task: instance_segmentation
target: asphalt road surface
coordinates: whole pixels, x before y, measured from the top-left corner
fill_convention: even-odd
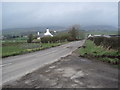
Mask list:
[[[118,68],[111,65],[107,63],[103,62],[99,60],[93,59],[84,58],[80,57],[79,50],[80,49],[77,49],[71,54],[57,61],[52,63],[52,64],[45,65],[45,66],[38,69],[22,77],[18,80],[5,83],[3,86],[3,90],[4,90],[4,88],[41,88],[77,88],[74,90],[79,90],[80,88],[84,88],[84,90],[85,90],[88,88],[108,88],[114,90],[118,90]]]
[[[66,44],[56,47],[44,50],[35,52],[34,53],[30,53],[22,55],[15,56],[2,59],[2,65],[0,65],[0,68],[2,68],[2,81],[1,80],[0,83],[2,82],[2,84],[6,83],[4,82],[12,81],[18,79],[23,76],[45,65],[53,62],[58,60],[62,57],[64,57],[71,53],[76,49],[81,46],[82,46],[85,40],[81,40],[83,41],[77,41],[71,42],[67,44]]]

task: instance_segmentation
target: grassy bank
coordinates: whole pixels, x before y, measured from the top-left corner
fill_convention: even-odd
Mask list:
[[[90,57],[95,58],[99,59],[97,60],[101,60],[101,61],[110,63],[115,64],[119,64],[119,60],[120,52],[119,52],[116,50],[111,49],[109,50],[105,48],[104,48],[101,46],[96,46],[93,41],[89,40],[87,40],[85,44],[85,47],[81,48],[80,49],[80,56],[85,57],[92,58]]]
[[[20,55],[21,54],[33,52],[45,49],[57,46],[61,45],[66,43],[67,42],[57,43],[21,43],[15,42],[17,43],[13,42],[15,43],[8,43],[3,45],[3,47],[0,48],[1,49],[2,48],[2,58],[11,56]]]

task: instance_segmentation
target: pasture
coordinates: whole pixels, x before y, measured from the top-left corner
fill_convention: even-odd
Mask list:
[[[28,43],[27,44],[27,39],[20,38],[22,39],[19,38],[17,39],[7,40],[3,40],[2,43],[2,47],[0,47],[0,48],[2,51],[2,58],[6,57],[11,56],[22,54],[28,53],[41,50],[52,47],[58,46],[64,43]],[[65,43],[67,42],[63,42]]]

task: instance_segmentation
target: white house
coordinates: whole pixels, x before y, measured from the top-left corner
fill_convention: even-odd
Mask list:
[[[56,33],[56,31],[53,32]]]
[[[49,29],[46,29],[46,32],[43,34],[45,35],[43,35],[38,32],[37,33],[37,39],[40,40],[42,38],[40,37],[49,36],[53,37],[54,36],[50,33]]]
[[[108,35],[94,35],[90,34],[89,33],[88,38],[91,37],[105,37],[110,38],[112,36]]]
[[[103,35],[103,37],[110,38],[112,36],[107,35]]]
[[[40,39],[40,34],[41,33],[37,32],[37,39]]]
[[[46,29],[46,33],[44,33],[44,36],[49,36],[53,37],[53,36],[50,32],[48,28]]]
[[[92,35],[95,37],[101,37],[103,35]]]
[[[94,35],[90,34],[89,33],[88,38],[93,37],[93,36]]]

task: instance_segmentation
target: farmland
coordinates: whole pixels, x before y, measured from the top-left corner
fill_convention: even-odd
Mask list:
[[[27,42],[27,38],[15,38],[17,39],[7,40],[3,40],[2,43],[2,47],[0,47],[1,50],[2,48],[2,57],[5,57],[17,55],[27,53],[36,51],[41,50],[52,47],[58,46],[64,43],[28,43]],[[67,42],[63,42],[65,43]]]
[[[111,31],[103,30],[89,30],[91,31],[86,31],[86,35],[90,34],[94,34],[92,35],[97,34],[102,34],[107,35],[116,34],[114,35],[118,34],[118,31],[116,30]]]
[[[23,54],[27,53],[41,50],[52,47],[61,45],[62,44],[68,42],[66,41],[71,41],[75,38],[69,36],[71,35],[68,33],[67,32],[70,32],[68,31],[66,32],[59,32],[60,33],[56,36],[52,37],[46,37],[41,39],[41,42],[43,43],[27,43],[28,37],[20,37],[23,36],[25,35],[22,35],[23,34],[19,35],[18,34],[19,37],[13,38],[8,39],[10,38],[8,38],[4,40],[2,40],[2,46],[0,48],[2,51],[1,56],[2,54],[3,59],[5,57],[12,56],[16,55]],[[91,31],[87,32],[89,31],[85,32],[79,31],[80,35],[79,33],[79,39],[84,39],[84,36],[86,36],[89,34],[87,33],[92,34],[103,34],[103,33],[107,35],[108,34],[114,34],[118,33],[114,31],[110,32],[106,31],[107,32],[99,31],[94,31],[96,32]],[[91,44],[87,46],[92,46],[92,47],[96,46],[94,44]],[[83,49],[81,53],[82,53],[83,55],[84,51]],[[57,42],[59,41],[61,40],[61,42]],[[95,48],[98,49],[99,51],[99,48]],[[47,42],[49,41],[50,43]],[[86,41],[89,42],[91,41]],[[114,49],[113,51],[115,51]]]

